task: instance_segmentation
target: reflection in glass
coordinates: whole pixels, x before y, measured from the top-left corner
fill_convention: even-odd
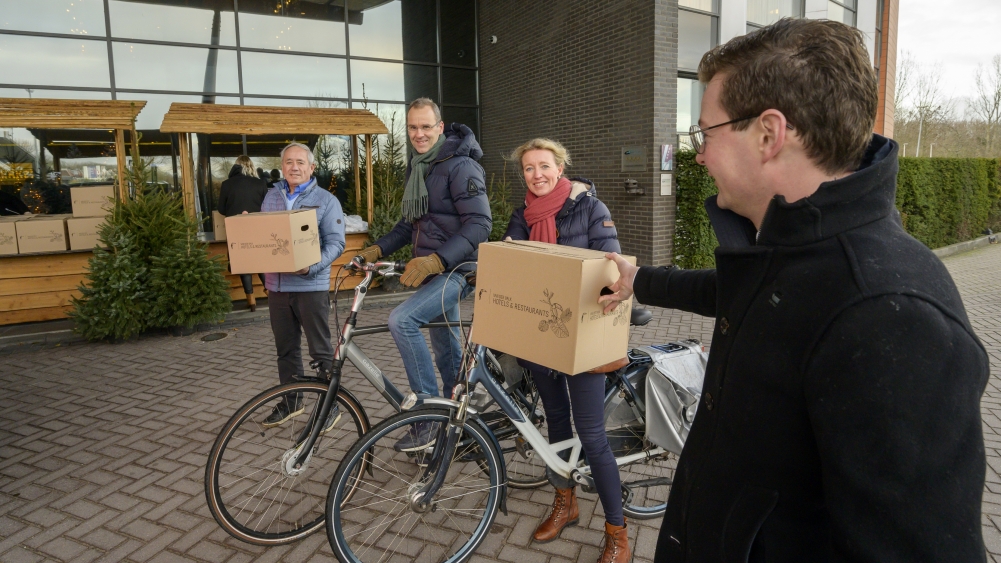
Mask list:
[[[696,70],[703,54],[716,45],[716,32],[713,18],[710,16],[679,10],[678,15],[678,68]]]
[[[441,0],[441,21],[442,63],[469,66],[477,66],[476,55],[475,2],[464,0]]]
[[[218,59],[214,69],[208,65],[210,49],[114,42],[113,50],[116,72],[116,85],[120,88],[204,92],[215,92],[237,94],[239,90],[235,50],[217,49]]]
[[[442,108],[443,120],[447,125],[454,122],[460,123],[470,128],[473,132],[475,136],[479,139],[478,117],[478,110],[475,108],[462,108],[446,106]]]
[[[5,2],[0,17],[0,29],[97,36],[105,36],[105,20],[102,0],[34,0],[30,1]]]
[[[345,33],[343,19],[343,7],[307,2],[276,3],[272,0],[245,0],[239,3],[240,12],[239,17],[241,41],[241,47],[345,55]]]
[[[441,101],[438,90],[438,68],[434,66],[405,64],[404,69],[405,91],[405,100],[408,102],[420,97],[427,97],[437,102]]]
[[[854,12],[834,2],[828,1],[828,19],[834,21],[839,21],[848,25],[853,26],[855,25],[855,16]]]
[[[339,98],[347,98],[347,64],[345,59],[321,57],[251,52],[242,52],[242,65],[245,94],[282,95],[294,95]]]
[[[477,104],[477,72],[473,70],[449,68],[442,67],[442,76],[443,103],[450,104],[466,104],[473,105]]]
[[[184,2],[185,6],[166,5],[162,2],[147,0],[109,0],[111,31],[112,37],[236,46],[234,18],[231,4],[210,0],[188,0]],[[216,42],[212,40],[215,8],[229,4],[229,9],[218,11],[219,18]]]
[[[125,93],[121,92],[116,96],[120,100],[141,100],[147,102],[143,109],[137,117],[136,125],[138,130],[153,130],[158,131],[161,125],[163,117],[169,109],[171,103],[175,102],[184,103],[202,103],[202,96],[191,96],[167,94],[139,93]],[[235,97],[215,96],[215,104],[239,105],[239,98]]]
[[[698,80],[685,78],[678,78],[677,101],[677,130],[679,134],[686,135],[691,125],[697,124],[700,115],[701,107],[701,99],[704,88]]]
[[[404,84],[404,65],[400,63],[390,63],[369,61],[351,60],[352,98],[357,99],[364,99],[402,101],[406,100]]]
[[[432,62],[438,62],[437,54],[436,13],[435,0],[404,0],[401,5],[401,19],[407,22],[402,31],[402,58],[409,61]],[[458,23],[454,28],[443,27],[451,30],[442,36],[443,52],[446,44],[453,44],[456,40],[466,36]],[[442,1],[442,18],[450,21],[459,17],[460,13],[446,14],[446,7],[447,1]],[[354,44],[356,27],[352,26],[350,31],[352,40],[352,52],[356,54]],[[466,0],[461,3],[469,6],[471,11],[474,3]],[[461,20],[472,30],[469,24],[473,19]],[[468,61],[460,64],[475,64]]]
[[[764,26],[772,24],[784,17],[792,17],[797,18],[802,17],[802,0],[748,0],[747,5],[747,21]]]
[[[0,98],[23,98],[44,99],[70,99],[93,100],[111,100],[110,92],[92,91],[55,90],[35,89],[31,89],[30,95],[27,89],[11,88],[0,88]]]
[[[244,97],[244,106],[295,107],[337,108],[347,108],[348,104],[344,101],[334,100],[293,99],[281,98],[266,98]]]
[[[2,81],[9,84],[25,84],[63,86],[110,87],[107,45],[102,41],[50,38],[7,35],[0,35],[0,68],[2,72]]]
[[[349,29],[351,56],[357,56],[401,60],[403,59],[403,31],[400,1],[392,1],[374,8],[363,10],[362,25],[351,25]]]
[[[717,12],[715,0],[679,0],[678,4],[681,7],[688,7],[707,12],[715,13]]]

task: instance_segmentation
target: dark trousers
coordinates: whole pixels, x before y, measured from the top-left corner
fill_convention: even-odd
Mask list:
[[[245,294],[251,294],[254,292],[253,285],[253,274],[240,274],[240,278],[242,283]],[[263,273],[258,275],[263,285],[265,282],[265,277]]]
[[[549,442],[555,443],[572,438],[571,416],[584,452],[587,458],[607,522],[619,526],[624,525],[619,472],[604,429],[604,408],[605,374],[583,373],[569,376],[523,360],[518,363],[530,370],[543,403],[547,421]]]
[[[330,301],[328,291],[302,292],[284,292],[270,291],[268,298],[269,315],[277,349],[277,361],[280,382],[284,384],[304,375],[301,351],[301,334],[305,332],[309,353],[312,359],[320,362],[323,369],[327,370],[331,368],[334,355],[334,348],[331,342],[331,333],[328,322]]]

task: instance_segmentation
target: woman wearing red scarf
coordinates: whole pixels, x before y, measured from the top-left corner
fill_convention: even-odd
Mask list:
[[[531,240],[610,252],[620,252],[617,235],[607,207],[597,198],[593,183],[585,179],[563,177],[564,168],[570,164],[569,156],[563,145],[548,139],[534,139],[516,148],[510,159],[520,165],[528,190],[524,205],[513,212],[505,238],[515,240]],[[572,438],[571,415],[584,451],[587,457],[606,519],[604,551],[598,559],[599,563],[623,563],[629,560],[630,554],[622,508],[619,472],[604,429],[603,406],[605,375],[601,373],[585,373],[569,376],[520,359],[522,365],[531,371],[545,409],[551,444]],[[574,485],[571,481],[566,488],[557,488],[551,514],[538,527],[533,537],[535,541],[542,543],[555,540],[564,527],[577,524],[579,515]]]

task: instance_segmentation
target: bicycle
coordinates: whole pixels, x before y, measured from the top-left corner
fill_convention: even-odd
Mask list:
[[[467,337],[463,369],[453,399],[431,402],[411,394],[403,406],[406,410],[379,423],[354,444],[340,464],[330,484],[326,506],[328,539],[335,555],[343,563],[392,559],[394,555],[416,560],[460,562],[470,557],[489,531],[498,510],[506,511],[506,468],[498,439],[470,400],[480,385],[497,405],[527,446],[519,448],[519,455],[538,455],[554,479],[580,485],[586,490],[594,491],[589,468],[580,458],[581,444],[576,437],[551,445],[497,381],[498,360],[490,350],[480,345],[471,346]],[[606,428],[612,425],[610,439],[623,479],[623,513],[635,519],[653,518],[664,513],[680,447],[670,450],[652,443],[644,434],[646,415],[638,382],[654,360],[640,350],[632,350],[628,365],[609,375],[606,390]],[[426,450],[401,454],[391,446],[416,424],[434,424],[437,430],[436,441]],[[696,340],[663,345],[663,354],[705,354]],[[697,399],[682,404],[693,416]],[[566,460],[559,453],[570,451]]]
[[[298,540],[320,529],[325,517],[324,503],[328,484],[339,461],[349,446],[372,427],[365,408],[351,392],[339,385],[345,361],[350,361],[394,409],[400,412],[405,396],[353,340],[359,336],[388,332],[388,326],[356,327],[358,315],[375,275],[392,276],[404,271],[405,262],[378,262],[366,264],[351,262],[346,268],[364,273],[364,278],[355,288],[351,308],[342,330],[329,378],[314,376],[271,388],[250,399],[224,425],[208,456],[205,477],[205,490],[208,507],[214,518],[227,533],[245,542],[260,545],[280,545]],[[542,425],[538,397],[530,380],[513,379],[507,388],[527,417]],[[303,413],[281,425],[267,428],[261,422],[279,402],[295,396],[301,398]],[[511,484],[516,487],[538,487],[546,482],[544,468],[529,457],[522,461],[512,460],[521,470]],[[506,419],[498,418],[497,435],[514,440],[516,433],[513,427],[505,429]],[[340,414],[329,420],[335,391]],[[457,323],[428,323],[424,328],[446,328]],[[517,455],[518,450],[513,441],[506,449],[510,456]],[[315,422],[319,420],[328,421],[322,426]]]

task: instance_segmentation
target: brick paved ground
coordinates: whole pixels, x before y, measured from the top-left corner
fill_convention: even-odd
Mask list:
[[[205,506],[202,482],[205,456],[222,423],[243,401],[275,382],[272,335],[266,322],[226,330],[228,338],[210,343],[200,341],[201,334],[183,338],[155,337],[124,344],[88,344],[0,355],[0,561],[7,563],[46,561],[218,562],[271,561],[333,561],[332,555],[322,532],[294,545],[262,549],[233,540],[214,523]],[[557,563],[597,559],[603,519],[594,495],[581,495],[582,525],[551,544],[531,545],[529,537],[551,498],[551,486],[537,491],[511,491],[508,516],[501,515],[474,560],[520,563]],[[995,246],[945,260],[962,290],[973,324],[991,353],[993,372],[1001,373],[1001,247]],[[982,403],[989,467],[984,499],[984,529],[987,545],[996,562],[1001,562],[1001,385],[994,375]],[[713,323],[704,317],[658,309],[650,326],[634,331],[634,344],[655,343],[688,336],[709,340]],[[362,337],[357,341],[401,387],[406,385],[401,362],[388,335]],[[393,412],[357,373],[349,373],[346,384],[363,399],[372,420],[380,420]],[[651,560],[659,521],[633,522],[630,534],[639,561]],[[367,310],[362,324],[384,323],[389,309]]]

